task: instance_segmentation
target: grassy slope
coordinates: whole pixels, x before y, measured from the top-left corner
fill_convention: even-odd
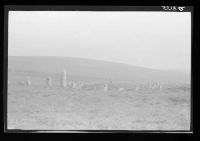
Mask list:
[[[13,57],[13,56],[8,58],[8,67],[9,69],[18,70],[22,70],[35,72],[54,73],[58,73],[62,71],[65,67],[67,69],[69,76],[78,76],[83,77],[98,78],[120,80],[130,80],[136,82],[150,82],[154,81],[162,83],[162,82],[167,83],[178,83],[180,82],[185,83],[189,83],[190,75],[188,74],[169,71],[157,70],[149,69],[140,67],[117,63],[101,61],[96,60],[76,58],[62,57]]]

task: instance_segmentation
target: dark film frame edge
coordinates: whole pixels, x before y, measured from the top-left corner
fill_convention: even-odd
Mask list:
[[[159,9],[154,10],[153,8],[157,8],[162,6],[117,6],[93,6],[89,5],[89,6],[82,5],[76,6],[78,5],[63,6],[59,5],[55,6],[49,5],[51,6],[43,5],[32,6],[28,5],[5,5],[4,8],[4,42],[3,61],[4,59],[3,66],[4,77],[3,80],[4,83],[3,88],[3,102],[4,110],[3,108],[4,118],[4,132],[11,133],[16,133],[14,132],[22,133],[29,132],[54,131],[70,131],[91,132],[105,132],[112,133],[110,132],[123,133],[125,132],[132,133],[175,133],[179,132],[184,133],[193,133],[193,109],[193,80],[192,65],[191,68],[191,100],[190,125],[190,130],[80,130],[29,130],[8,129],[7,126],[7,100],[8,96],[7,89],[8,69],[8,29],[9,11],[78,11],[109,11],[145,11],[143,12],[149,11],[153,11],[158,12],[156,11],[163,12],[181,12],[179,11],[169,11],[157,10]],[[187,7],[187,11],[181,11],[184,12],[191,12],[191,65],[192,63],[192,49],[194,45],[193,42],[193,24],[194,14],[193,16],[194,11],[194,7],[192,6],[185,6]],[[151,7],[151,8],[147,10],[143,10],[146,8],[145,7]],[[133,9],[137,7],[138,9]],[[93,8],[97,8],[96,10]],[[113,9],[110,8],[115,8]],[[142,9],[139,8],[144,8]]]

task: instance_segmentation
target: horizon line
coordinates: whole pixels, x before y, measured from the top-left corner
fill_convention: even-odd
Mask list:
[[[56,56],[50,55],[52,56],[48,55],[50,56],[46,55],[45,56],[37,55],[26,55],[28,56],[24,55],[19,56],[13,55],[8,55],[8,57],[55,57],[68,58],[83,59],[89,60],[100,61],[106,62],[115,63],[126,65],[132,66],[136,67],[149,69],[161,71],[167,71],[180,72],[187,73],[191,73],[191,69],[189,70],[185,70],[175,69],[177,70],[173,69],[165,69],[153,68],[142,66],[135,65],[121,62],[117,62],[113,61],[105,60],[90,58],[77,57],[67,56]]]

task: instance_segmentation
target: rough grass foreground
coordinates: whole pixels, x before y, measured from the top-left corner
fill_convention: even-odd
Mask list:
[[[13,87],[8,90],[8,129],[19,129],[62,130],[189,130],[190,126],[190,91],[176,91],[178,92],[170,91],[156,91],[152,93],[147,91],[143,92],[125,91],[97,91],[93,90],[89,91],[72,90],[68,90],[49,88],[38,88],[36,89],[32,87]]]

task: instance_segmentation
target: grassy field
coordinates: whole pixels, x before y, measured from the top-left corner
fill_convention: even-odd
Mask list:
[[[148,69],[135,66],[131,66],[124,64],[115,63],[92,60],[72,58],[52,57],[8,57],[8,79],[10,83],[8,86],[8,113],[8,129],[47,129],[52,130],[56,129],[65,130],[190,130],[190,96],[191,96],[189,83],[190,74],[183,74],[176,72],[165,71]],[[64,89],[59,88],[59,82],[60,74],[65,67],[67,71],[67,80],[77,82],[81,82],[85,84],[90,84],[90,89],[83,89],[79,90],[70,88]],[[143,89],[138,91],[134,90],[134,84],[138,84],[142,85],[150,82],[157,82],[163,86],[162,90]],[[111,77],[115,86],[109,91],[103,91],[103,84],[107,83]],[[50,88],[45,87],[45,78],[51,75],[53,86]],[[27,79],[29,76],[33,85],[29,87],[17,84]],[[123,91],[117,91],[121,87],[126,89]],[[101,83],[97,89],[94,88]]]
[[[190,89],[168,89],[148,91],[149,90],[139,91],[121,91],[113,90],[105,92],[102,90],[89,90],[65,89],[61,89],[57,87],[45,88],[41,78],[34,77],[32,78],[33,82],[32,86],[28,87],[15,83],[24,77],[14,74],[9,76],[14,81],[8,87],[8,129],[38,129],[45,130],[43,129],[62,130],[190,130]],[[35,82],[42,82],[40,83],[34,83]]]

